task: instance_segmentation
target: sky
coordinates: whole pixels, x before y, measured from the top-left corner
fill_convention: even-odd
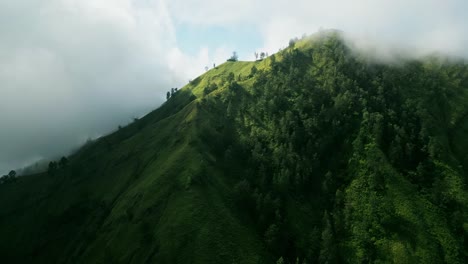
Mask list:
[[[468,17],[465,13],[468,8],[468,2],[461,0],[271,0],[182,0],[1,0],[0,8],[0,174],[38,161],[66,155],[89,139],[104,135],[159,106],[165,99],[165,92],[173,87],[181,87],[204,71],[205,66],[222,63],[236,50],[241,60],[254,60],[254,51],[265,51],[272,54],[288,44],[289,39],[329,28],[344,30],[355,47],[364,50],[376,50],[382,54],[401,47],[411,49],[413,54],[422,55],[432,52],[441,52],[451,56],[468,57]]]

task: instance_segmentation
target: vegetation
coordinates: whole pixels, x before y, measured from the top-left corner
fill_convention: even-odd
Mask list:
[[[121,129],[86,146],[58,166],[52,165],[54,173],[26,176],[14,184],[0,185],[0,253],[4,262],[65,263],[340,263],[464,263],[468,257],[468,200],[466,186],[468,163],[468,68],[466,63],[436,57],[404,61],[397,65],[381,64],[354,53],[346,46],[338,32],[328,32],[302,39],[292,40],[288,48],[261,61],[251,62],[227,62],[203,74],[175,93],[157,110]]]
[[[268,58],[268,54],[267,52],[263,52],[259,53],[258,52],[254,52],[255,60],[260,60],[260,61],[266,58],[267,56]],[[260,55],[260,59],[259,57]]]
[[[7,175],[4,175],[0,177],[0,184],[4,184],[16,182],[17,180],[17,175],[15,170],[11,170]]]
[[[237,52],[234,51],[232,55],[229,59],[226,60],[228,61],[234,62],[238,61],[238,57]]]

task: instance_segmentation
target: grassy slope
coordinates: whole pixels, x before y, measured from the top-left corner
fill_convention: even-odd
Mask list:
[[[212,158],[206,146],[207,142],[201,142],[200,130],[205,126],[209,126],[210,113],[199,109],[199,101],[192,92],[200,96],[204,81],[182,90],[157,110],[127,127],[86,146],[71,158],[71,162],[67,169],[52,177],[44,174],[22,177],[18,184],[0,186],[0,234],[4,239],[0,240],[0,247],[4,258],[15,262],[33,259],[37,262],[50,263],[50,259],[59,259],[64,262],[70,261],[140,263],[157,261],[163,263],[186,263],[189,259],[194,263],[219,262],[223,260],[245,263],[258,263],[260,256],[266,255],[261,243],[261,239],[245,225],[239,221],[230,208],[230,189],[223,177],[212,177],[219,174],[209,164]],[[229,70],[241,71],[245,67],[251,67],[251,63],[238,63],[231,66],[227,63],[203,76],[203,80],[207,78],[222,78]]]
[[[247,93],[252,90],[256,78],[247,78],[253,66],[262,71],[269,71],[270,59],[258,62],[227,62],[207,72],[194,80],[158,109],[132,124],[86,146],[70,158],[70,165],[53,176],[44,174],[22,177],[17,183],[0,185],[0,254],[5,262],[72,263],[271,263],[278,258],[265,248],[263,233],[258,232],[252,222],[233,203],[233,187],[244,171],[225,171],[221,165],[222,159],[214,146],[228,132],[224,121],[229,101],[218,102],[230,91],[226,80],[230,72]],[[440,251],[449,251],[455,239],[451,231],[445,228],[447,221],[439,209],[417,193],[414,186],[392,168],[380,150],[368,144],[362,155],[364,161],[378,159],[375,167],[357,167],[354,179],[342,189],[345,199],[344,211],[348,210],[355,219],[376,217],[380,209],[372,204],[381,200],[394,215],[406,224],[392,230],[396,235],[389,239],[369,238],[386,261],[403,263],[436,260]],[[454,89],[456,93],[449,100],[453,105],[446,107],[447,117],[442,122],[447,122],[450,130],[439,133],[447,143],[453,164],[462,163],[463,167],[468,167],[467,147],[468,121],[466,104],[468,92]],[[285,200],[284,222],[299,247],[310,243],[308,235],[323,220],[318,199],[305,202],[291,194]],[[361,242],[355,232],[368,230],[357,221],[346,238],[339,241],[347,261],[360,262],[366,253],[356,250]],[[463,192],[454,194],[462,204],[466,202],[466,193],[457,171],[446,179],[447,192]],[[386,192],[377,198],[374,191],[367,187],[367,177],[375,171],[386,176]],[[261,120],[245,116],[246,127],[265,129]],[[296,48],[306,51],[314,49],[318,43],[313,41],[296,42]],[[203,91],[213,82],[219,87],[207,95]],[[440,163],[442,174],[453,171],[444,163]],[[275,55],[277,61],[281,61],[286,50]]]

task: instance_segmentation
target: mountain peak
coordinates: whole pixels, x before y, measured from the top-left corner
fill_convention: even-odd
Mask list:
[[[21,177],[16,182],[0,184],[0,252],[4,261],[46,263],[54,262],[159,263],[273,263],[279,259],[283,263],[367,262],[424,263],[435,262],[462,263],[466,255],[462,242],[467,236],[466,226],[468,197],[464,182],[466,178],[468,137],[468,68],[466,64],[441,63],[433,60],[416,60],[400,65],[377,64],[355,55],[343,42],[341,31],[329,30],[292,42],[289,47],[260,61],[227,62],[206,72],[173,94],[161,107],[135,122],[89,144],[70,157],[68,164],[43,174]]]

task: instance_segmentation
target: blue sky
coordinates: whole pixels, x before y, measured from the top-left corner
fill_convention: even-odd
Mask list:
[[[200,49],[205,48],[212,51],[220,47],[230,48],[237,52],[240,60],[252,60],[254,56],[253,54],[257,49],[263,45],[262,37],[255,26],[251,25],[246,25],[237,27],[210,26],[198,25],[182,24],[176,26],[176,31],[177,43],[180,49],[189,54],[195,55]]]
[[[165,100],[165,93],[172,87],[181,87],[204,71],[205,66],[222,63],[236,50],[242,60],[253,60],[255,51],[265,51],[271,54],[286,46],[289,39],[316,32],[320,28],[333,28],[343,30],[348,36],[350,45],[364,52],[372,51],[383,58],[389,58],[393,51],[406,47],[415,58],[435,51],[468,59],[468,1],[459,0],[216,0],[1,0],[0,5],[0,123],[0,173],[26,165],[40,159],[48,159],[64,155],[90,138],[95,138],[112,131],[119,125],[123,125],[157,107]]]

